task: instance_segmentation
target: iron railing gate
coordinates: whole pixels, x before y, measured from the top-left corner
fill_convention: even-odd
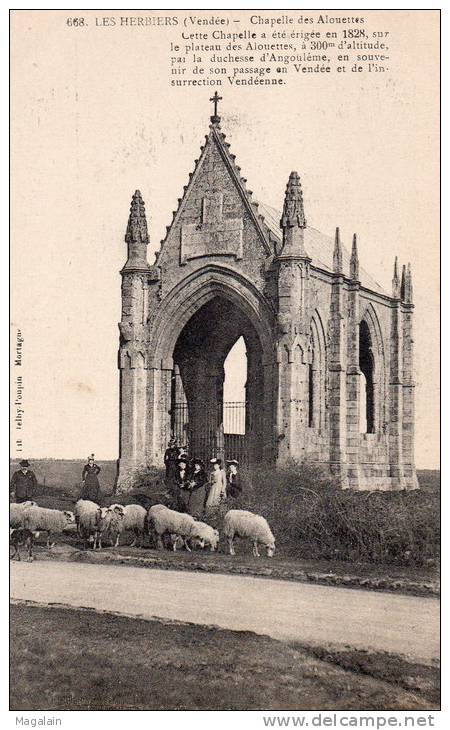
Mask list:
[[[252,425],[249,410],[245,402],[226,402],[208,410],[202,411],[201,418],[197,424],[190,422],[187,402],[174,403],[171,414],[171,421],[173,434],[179,444],[187,447],[190,456],[201,458],[207,463],[214,457],[225,459],[236,459],[240,465],[245,465],[251,462],[251,447]]]

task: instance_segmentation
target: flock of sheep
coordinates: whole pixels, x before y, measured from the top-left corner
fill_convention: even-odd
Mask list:
[[[32,537],[41,532],[47,532],[47,548],[51,547],[50,536],[61,533],[75,523],[77,533],[85,542],[86,547],[101,548],[106,541],[117,548],[122,532],[129,531],[135,533],[131,546],[142,546],[147,534],[158,549],[169,546],[175,551],[179,547],[185,547],[189,552],[194,547],[202,548],[209,547],[211,551],[219,550],[219,531],[206,523],[195,519],[191,515],[175,511],[161,504],[153,505],[147,510],[139,504],[122,505],[114,503],[108,507],[101,507],[92,501],[79,499],[76,503],[73,512],[40,507],[34,501],[10,505],[10,540],[20,561],[19,544],[27,544],[29,560],[32,560]],[[253,544],[253,555],[259,557],[259,546],[265,547],[269,558],[275,553],[275,539],[265,518],[246,510],[228,510],[224,520],[224,532],[231,556],[235,554],[233,540],[237,537],[249,539]]]

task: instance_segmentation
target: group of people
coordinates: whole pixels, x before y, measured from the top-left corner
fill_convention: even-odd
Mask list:
[[[211,458],[209,473],[203,460],[197,457],[189,458],[185,447],[177,445],[176,439],[172,438],[169,443],[164,456],[164,461],[166,473],[166,483],[174,505],[177,510],[188,513],[195,517],[201,517],[203,513],[217,508],[223,500],[230,498],[235,499],[241,494],[242,488],[238,473],[238,462],[234,460],[227,460],[227,470],[223,466],[220,458]]]
[[[37,479],[30,467],[30,462],[26,459],[19,461],[19,469],[13,473],[10,483],[11,496],[13,496],[16,503],[21,503],[34,499],[37,485]],[[93,501],[99,504],[101,496],[98,475],[102,468],[95,463],[94,454],[91,454],[88,458],[87,462],[83,468],[81,490],[80,498]]]
[[[216,508],[226,499],[236,499],[243,492],[238,472],[239,463],[235,460],[227,460],[225,469],[220,458],[211,458],[209,471],[201,458],[189,458],[185,447],[178,446],[176,440],[172,438],[169,442],[164,458],[166,483],[174,506],[178,511],[185,512],[200,518],[204,513]],[[17,504],[34,498],[37,481],[28,461],[25,459],[20,461],[19,468],[13,475],[11,481],[11,491]],[[80,498],[100,503],[101,495],[98,475],[101,469],[95,461],[92,453],[82,470],[82,481]]]

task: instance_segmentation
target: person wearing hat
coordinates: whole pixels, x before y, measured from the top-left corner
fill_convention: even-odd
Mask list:
[[[85,500],[89,500],[99,504],[101,495],[98,475],[101,469],[95,462],[93,453],[88,457],[88,461],[85,465],[82,472],[82,488],[80,498]]]
[[[238,461],[234,460],[226,461],[228,465],[227,482],[226,490],[227,498],[236,498],[240,495],[242,491],[242,487],[239,476],[237,470],[238,465]]]
[[[209,489],[206,504],[206,510],[217,507],[226,496],[226,475],[220,459],[214,458],[210,462],[212,466],[209,482]]]
[[[187,457],[182,454],[178,458],[177,474],[175,483],[176,485],[176,497],[177,509],[182,512],[189,512],[189,501],[190,497],[189,484],[188,461]]]
[[[188,486],[190,491],[189,504],[189,513],[196,518],[200,518],[203,514],[205,506],[206,492],[208,481],[204,462],[198,458],[194,458],[192,461],[192,470],[190,474]]]
[[[176,479],[178,468],[178,462],[179,450],[177,446],[177,442],[175,438],[171,437],[164,455],[165,475],[167,486],[171,487]]]
[[[21,503],[33,499],[34,493],[37,486],[37,480],[34,473],[30,468],[29,460],[24,459],[19,462],[20,469],[13,473],[10,484],[16,503]]]

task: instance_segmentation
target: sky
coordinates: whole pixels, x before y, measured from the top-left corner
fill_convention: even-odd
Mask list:
[[[12,353],[18,328],[23,336],[23,366],[12,368],[12,395],[14,401],[18,373],[23,377],[24,426],[19,434],[27,457],[83,458],[94,450],[98,458],[118,458],[118,322],[120,318],[120,270],[126,258],[125,232],[131,195],[138,187],[146,203],[150,236],[148,260],[152,263],[209,128],[210,88],[172,88],[169,84],[168,44],[174,38],[175,29],[99,29],[92,21],[87,29],[76,32],[65,24],[67,11],[23,11],[12,18],[12,207],[11,211]],[[437,15],[419,11],[375,12],[379,27],[388,27],[393,36],[392,73],[328,78],[297,75],[284,87],[226,87],[222,90],[221,124],[254,197],[280,210],[290,170],[300,172],[308,224],[331,236],[337,225],[348,248],[354,231],[358,233],[360,263],[390,292],[394,257],[412,264],[415,306],[416,466],[434,468],[439,462],[439,190]],[[13,446],[18,435],[13,423]]]

